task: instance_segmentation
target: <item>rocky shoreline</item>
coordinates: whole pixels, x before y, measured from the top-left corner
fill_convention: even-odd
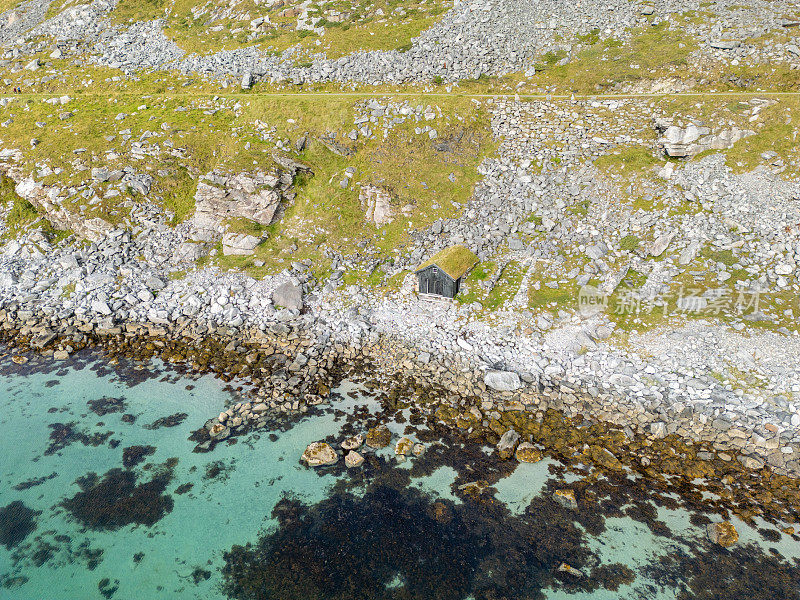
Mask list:
[[[220,441],[275,424],[276,420],[298,416],[329,400],[330,390],[345,378],[369,382],[391,407],[409,407],[434,427],[446,427],[466,441],[497,445],[499,453],[511,456],[518,442],[578,464],[592,464],[604,471],[639,471],[669,486],[672,475],[683,481],[701,478],[730,489],[719,502],[745,519],[757,515],[790,523],[798,520],[797,469],[769,465],[770,454],[735,443],[742,438],[709,425],[707,438],[695,443],[680,434],[692,424],[678,414],[668,431],[647,418],[631,419],[623,411],[612,412],[616,403],[612,394],[578,390],[565,382],[556,387],[521,379],[513,372],[471,370],[461,356],[428,357],[388,336],[369,336],[359,345],[338,342],[318,329],[305,327],[300,319],[274,324],[273,328],[213,327],[185,317],[171,324],[129,323],[110,327],[77,318],[64,319],[30,311],[6,302],[0,312],[0,340],[13,349],[13,362],[27,363],[26,352],[35,352],[62,359],[85,348],[100,347],[112,357],[122,355],[144,361],[157,357],[167,362],[184,364],[199,372],[214,372],[223,379],[242,378],[253,384],[253,397],[210,419],[190,438],[198,444],[196,451],[210,451]],[[796,448],[791,440],[783,447]]]

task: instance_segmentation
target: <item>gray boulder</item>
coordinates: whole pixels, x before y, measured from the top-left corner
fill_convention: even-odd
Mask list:
[[[507,371],[488,371],[484,378],[484,383],[490,388],[499,391],[508,392],[518,390],[521,386],[521,382],[519,377],[516,373]]]
[[[232,233],[228,232],[223,235],[222,240],[222,249],[224,255],[252,255],[256,247],[261,243],[262,239],[253,235]]]
[[[272,295],[272,299],[274,306],[283,307],[288,309],[299,310],[303,308],[302,288],[300,285],[287,281],[276,288]]]

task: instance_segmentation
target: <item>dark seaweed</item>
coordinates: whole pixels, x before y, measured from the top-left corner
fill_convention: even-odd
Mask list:
[[[93,472],[75,481],[82,490],[71,498],[64,500],[61,504],[73,518],[87,528],[94,530],[114,530],[129,524],[140,524],[151,527],[173,509],[173,498],[163,493],[173,476],[169,469],[160,469],[149,482],[137,484],[137,475],[132,471],[116,468],[105,473],[101,479]]]
[[[156,420],[152,423],[144,426],[145,429],[152,430],[156,430],[162,427],[174,427],[183,423],[186,418],[188,418],[188,413],[175,413],[175,414],[160,418]]]
[[[153,446],[145,446],[135,445],[123,449],[122,463],[125,468],[131,468],[145,460],[146,457],[154,454],[157,449]]]
[[[17,500],[12,502],[4,507],[0,508],[0,545],[5,546],[9,550],[19,544],[31,533],[36,529],[36,518],[40,513],[29,508],[21,501]]]
[[[646,569],[647,575],[660,583],[679,588],[677,600],[796,600],[800,599],[800,560],[788,561],[779,556],[766,554],[755,544],[738,545],[728,549],[707,543],[693,545],[691,553],[680,551],[661,558],[659,563]]]
[[[54,423],[47,426],[52,430],[49,437],[50,443],[44,454],[49,456],[65,448],[75,442],[79,442],[85,446],[96,447],[105,443],[106,441],[113,433],[109,431],[100,433],[88,434],[75,428],[77,423],[71,422],[69,423]]]
[[[191,575],[193,581],[195,585],[207,580],[211,577],[211,572],[200,567],[195,567]]]
[[[122,412],[126,409],[126,404],[123,398],[104,397],[97,399],[88,401],[87,404],[92,412],[100,416],[113,413]]]
[[[104,598],[109,599],[113,597],[119,587],[119,580],[115,579],[113,585],[108,577],[103,579],[98,582],[98,589],[100,593]]]
[[[543,598],[541,590],[552,585],[589,590],[602,586],[612,589],[630,580],[632,573],[620,566],[587,574],[568,583],[558,583],[554,574],[563,561],[578,569],[588,566],[591,556],[584,533],[575,525],[572,512],[542,497],[524,515],[513,516],[500,503],[433,501],[415,488],[397,489],[381,484],[371,485],[362,499],[337,487],[327,499],[310,507],[287,497],[277,504],[272,515],[280,521],[278,529],[262,536],[257,545],[235,546],[224,556],[223,583],[227,595],[238,600],[295,599],[345,600],[350,598],[459,600],[470,595],[480,599],[521,598]],[[402,586],[388,585],[401,580]]]
[[[32,478],[18,484],[13,487],[14,490],[21,491],[26,490],[31,488],[42,484],[51,479],[56,478],[58,473],[54,472],[46,476],[36,478]]]

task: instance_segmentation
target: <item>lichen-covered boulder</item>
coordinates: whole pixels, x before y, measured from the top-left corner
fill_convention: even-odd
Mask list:
[[[553,498],[554,500],[564,507],[573,510],[577,510],[578,506],[574,491],[570,489],[559,489],[554,491]]]
[[[397,443],[395,449],[395,453],[398,455],[406,456],[411,454],[414,445],[412,441],[406,437],[402,437]]]
[[[516,459],[520,462],[531,463],[539,462],[542,458],[542,452],[529,442],[523,442],[517,447],[515,455]]]
[[[738,533],[732,523],[726,521],[707,524],[707,534],[710,541],[724,547],[729,547],[735,544],[739,538]]]
[[[387,447],[391,441],[391,433],[387,427],[383,426],[379,426],[369,430],[367,433],[365,442],[367,446],[377,449]]]
[[[502,435],[497,445],[498,454],[499,454],[501,458],[508,458],[513,455],[520,438],[519,434],[511,428]]]

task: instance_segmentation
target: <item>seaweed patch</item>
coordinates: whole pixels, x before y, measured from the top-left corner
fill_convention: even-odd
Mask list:
[[[126,404],[123,398],[103,397],[98,399],[90,400],[86,403],[92,412],[99,416],[103,416],[108,414],[122,412],[126,409]]]
[[[54,423],[47,426],[52,430],[49,436],[50,443],[44,453],[47,456],[52,455],[60,451],[75,442],[79,442],[85,446],[96,447],[104,444],[113,433],[111,431],[88,434],[76,428],[76,423],[72,422],[68,423]]]
[[[109,471],[101,477],[92,472],[76,481],[81,490],[71,498],[63,500],[61,504],[73,518],[87,528],[94,530],[115,530],[130,524],[138,524],[152,526],[172,510],[174,503],[172,497],[163,493],[173,477],[171,468],[161,467],[149,482],[137,483],[137,476],[133,471],[116,468]]]
[[[0,508],[0,544],[9,550],[21,543],[26,537],[36,529],[36,519],[40,512],[31,509],[25,505],[22,501],[17,500],[12,502],[4,507]]]
[[[156,450],[155,446],[143,445],[134,445],[123,449],[122,462],[124,467],[128,469],[133,467],[145,460],[146,457],[154,454]]]
[[[501,503],[452,502],[448,500],[435,500],[414,488],[398,489],[382,484],[372,484],[362,498],[337,487],[328,498],[310,507],[288,497],[278,502],[272,514],[280,522],[277,530],[264,534],[255,545],[235,546],[224,556],[223,585],[226,595],[237,600],[256,600],[276,598],[298,598],[340,600],[352,597],[457,600],[473,595],[477,598],[545,598],[541,590],[551,587],[566,587],[571,590],[612,589],[632,579],[632,573],[621,565],[604,570],[589,571],[564,584],[557,577],[559,566],[566,563],[577,571],[596,565],[585,534],[574,524],[571,513],[550,499],[542,499],[521,516],[511,515]]]
[[[56,472],[52,472],[52,473],[46,476],[33,478],[27,480],[13,486],[13,489],[19,491],[23,491],[42,484],[58,476]]]
[[[145,429],[152,430],[156,430],[163,427],[174,427],[183,423],[188,416],[188,413],[176,413],[165,417],[159,418],[152,423],[144,426]]]

